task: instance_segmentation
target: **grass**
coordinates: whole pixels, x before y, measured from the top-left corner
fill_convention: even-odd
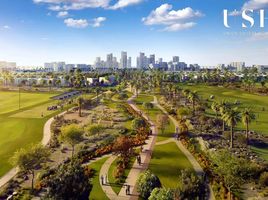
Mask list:
[[[180,150],[174,142],[170,142],[170,143],[155,146],[153,153],[152,158],[149,165],[149,168],[152,172],[153,173],[158,176],[162,184],[165,188],[175,188],[179,186],[179,174],[180,170],[188,168],[193,169],[191,164],[187,158],[185,156]]]
[[[110,183],[112,188],[116,194],[120,194],[118,193],[120,192],[123,185],[124,184],[119,183],[116,183],[116,180],[114,176],[113,176],[115,169],[116,171],[117,166],[117,162],[119,159],[120,158],[116,158],[114,162],[111,165],[108,172],[108,177],[109,183]],[[130,162],[124,173],[124,179],[123,177],[122,181],[124,183],[135,161],[135,157],[132,157],[130,160]]]
[[[199,85],[193,85],[189,86],[181,86],[187,88],[191,90],[195,90],[205,99],[209,99],[210,96],[213,95],[215,96],[215,101],[227,100],[233,102],[237,100],[241,102],[240,108],[245,108],[247,107],[252,109],[255,113],[257,117],[257,120],[251,123],[249,127],[250,129],[262,134],[268,135],[268,128],[267,130],[268,124],[268,96],[264,96],[256,94],[253,94],[236,89],[230,89],[222,87],[213,86]],[[259,148],[253,148],[254,151],[263,158],[268,161],[268,150]],[[239,123],[237,127],[238,129],[245,130],[244,124]],[[215,115],[210,108],[208,111],[208,115]],[[265,109],[263,112],[263,108]]]
[[[55,95],[55,93],[42,93],[28,92],[30,93],[22,92],[21,95],[21,108],[22,109],[18,110],[18,92],[4,92],[0,91],[0,114],[0,125],[1,129],[0,140],[0,177],[9,171],[13,167],[10,163],[10,159],[17,150],[21,148],[25,148],[29,146],[29,144],[41,142],[43,135],[43,127],[46,121],[51,117],[61,112],[61,110],[53,111],[47,111],[47,106],[51,105],[56,104],[56,101],[50,100],[50,97]],[[45,117],[41,118],[41,113],[43,112],[44,116]],[[3,108],[5,104],[7,108]]]
[[[153,96],[145,95],[139,95],[135,100],[135,102],[138,108],[145,112],[149,117],[150,119],[156,123],[157,121],[157,115],[162,114],[164,113],[157,107],[155,105],[154,108],[149,110],[147,110],[141,105],[145,102],[152,102],[153,100]],[[157,142],[162,141],[163,141],[172,137],[175,132],[175,127],[171,120],[169,118],[169,123],[166,128],[164,133],[162,134],[160,129],[157,138]]]
[[[19,93],[17,92],[12,92],[0,91],[0,114],[2,114],[18,110],[19,108]],[[44,102],[44,99],[48,100],[51,97],[56,95],[56,93],[34,93],[30,92],[30,93],[25,92],[21,92],[20,95],[20,107],[23,108],[30,106],[31,106]]]
[[[109,200],[109,199],[103,191],[100,184],[99,179],[99,172],[102,166],[108,158],[103,158],[89,165],[89,167],[95,170],[96,172],[91,182],[93,186],[92,190],[91,191],[89,199],[92,200]]]

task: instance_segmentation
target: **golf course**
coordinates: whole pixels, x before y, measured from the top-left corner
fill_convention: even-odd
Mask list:
[[[56,105],[56,101],[50,99],[50,97],[54,96],[58,93],[35,93],[37,92],[0,91],[0,128],[1,126],[0,135],[0,177],[2,176],[12,168],[10,163],[10,159],[12,156],[18,149],[29,146],[29,144],[41,142],[43,135],[43,127],[46,121],[51,117],[56,114],[60,112],[60,110],[47,111],[47,107],[51,105]]]
[[[231,102],[239,102],[239,107],[243,109],[244,108],[251,108],[254,112],[256,116],[256,120],[251,123],[249,127],[250,131],[255,131],[264,135],[268,135],[268,96],[255,94],[242,91],[238,89],[230,89],[222,87],[202,85],[200,84],[198,85],[192,85],[182,86],[183,89],[189,89],[193,91],[197,91],[200,96],[204,99],[209,99],[210,102],[215,101],[219,102],[225,100]],[[262,157],[268,161],[268,148],[262,149],[253,147],[254,151]],[[237,127],[238,129],[245,130],[245,124],[239,123]],[[214,115],[213,110],[207,110],[208,115]],[[210,98],[213,94],[214,98],[212,101]]]

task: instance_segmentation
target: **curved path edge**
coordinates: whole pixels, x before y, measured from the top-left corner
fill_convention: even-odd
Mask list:
[[[43,137],[41,143],[43,146],[47,146],[48,145],[51,138],[51,130],[50,128],[55,116],[52,117],[46,121],[46,122],[43,129]],[[19,171],[18,167],[15,167],[13,168],[0,178],[0,188],[4,186],[6,184],[13,178],[14,178]],[[64,115],[67,111],[61,113],[57,115],[60,116]]]

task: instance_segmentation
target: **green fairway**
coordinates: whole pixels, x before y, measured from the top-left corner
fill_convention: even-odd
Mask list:
[[[238,106],[242,108],[242,109],[246,107],[251,108],[255,113],[257,117],[256,121],[252,122],[249,127],[249,129],[268,136],[268,96],[264,96],[255,94],[251,94],[237,89],[228,89],[223,87],[211,86],[201,85],[183,86],[181,87],[187,88],[194,91],[195,89],[201,95],[203,99],[209,99],[210,96],[213,95],[215,96],[215,101],[227,100],[233,102],[237,100],[242,104]],[[254,151],[263,158],[268,161],[268,149],[253,148]],[[244,126],[241,122],[237,127],[242,130],[246,130]],[[211,109],[207,111],[209,115],[214,114]]]
[[[145,95],[141,94],[143,95],[139,95],[135,100],[136,105],[149,116],[150,119],[156,123],[157,119],[157,115],[162,114],[164,113],[159,109],[160,108],[154,106],[154,108],[149,110],[146,110],[143,106],[142,104],[145,102],[152,102],[153,100],[153,96]],[[157,138],[157,142],[160,141],[162,141],[170,138],[174,135],[175,131],[175,127],[171,120],[169,118],[169,123],[166,128],[164,133],[162,134],[160,130]]]
[[[24,108],[26,107],[35,105],[41,103],[45,101],[48,101],[50,97],[55,96],[55,94],[49,93],[37,93],[29,92],[31,93],[22,92],[19,94],[19,92],[10,92],[0,91],[0,114],[2,114],[18,110],[19,108],[19,97],[20,95],[20,108]]]
[[[21,110],[18,110],[18,92],[0,92],[0,114],[0,128],[1,126],[0,135],[0,177],[10,170],[12,167],[9,161],[12,156],[13,156],[14,152],[21,148],[25,148],[31,144],[41,142],[43,135],[43,127],[45,123],[49,118],[58,113],[62,111],[58,110],[52,111],[47,111],[47,106],[56,104],[56,101],[50,100],[50,97],[56,95],[52,93],[32,93],[34,92],[26,93],[21,93]],[[44,116],[41,118],[42,111]]]
[[[96,172],[93,179],[92,179],[91,183],[93,186],[92,190],[91,191],[89,199],[92,200],[109,200],[109,199],[103,191],[100,184],[99,179],[99,172],[102,166],[108,158],[106,157],[107,158],[102,158],[102,159],[95,162],[89,165],[89,167],[95,170]]]
[[[180,150],[174,142],[170,142],[170,143],[155,146],[153,153],[153,155],[149,165],[149,169],[156,175],[158,176],[162,184],[165,188],[174,188],[178,187],[179,183],[179,174],[180,170],[188,168],[188,169],[192,169],[192,166],[188,159],[185,156]]]

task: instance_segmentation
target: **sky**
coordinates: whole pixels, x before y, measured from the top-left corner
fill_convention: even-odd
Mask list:
[[[106,60],[106,54],[112,53],[120,59],[120,51],[127,51],[132,58],[132,65],[135,65],[136,56],[142,51],[148,55],[153,54],[167,61],[171,60],[172,56],[180,56],[181,61],[189,63],[197,63],[203,66],[212,66],[221,63],[229,63],[235,61],[245,61],[247,65],[258,64],[268,64],[268,0],[146,0],[0,0],[0,60],[14,61],[21,66],[30,66],[37,65],[42,66],[44,62],[63,61],[67,63],[84,63],[93,64],[96,57],[99,56]],[[244,8],[254,10],[253,16],[256,24],[250,28],[250,23],[241,19],[241,12]],[[259,14],[259,9],[265,9],[265,27],[260,29]],[[223,23],[223,9],[229,10],[228,23],[231,28],[226,28]],[[249,27],[242,28],[242,21]]]

